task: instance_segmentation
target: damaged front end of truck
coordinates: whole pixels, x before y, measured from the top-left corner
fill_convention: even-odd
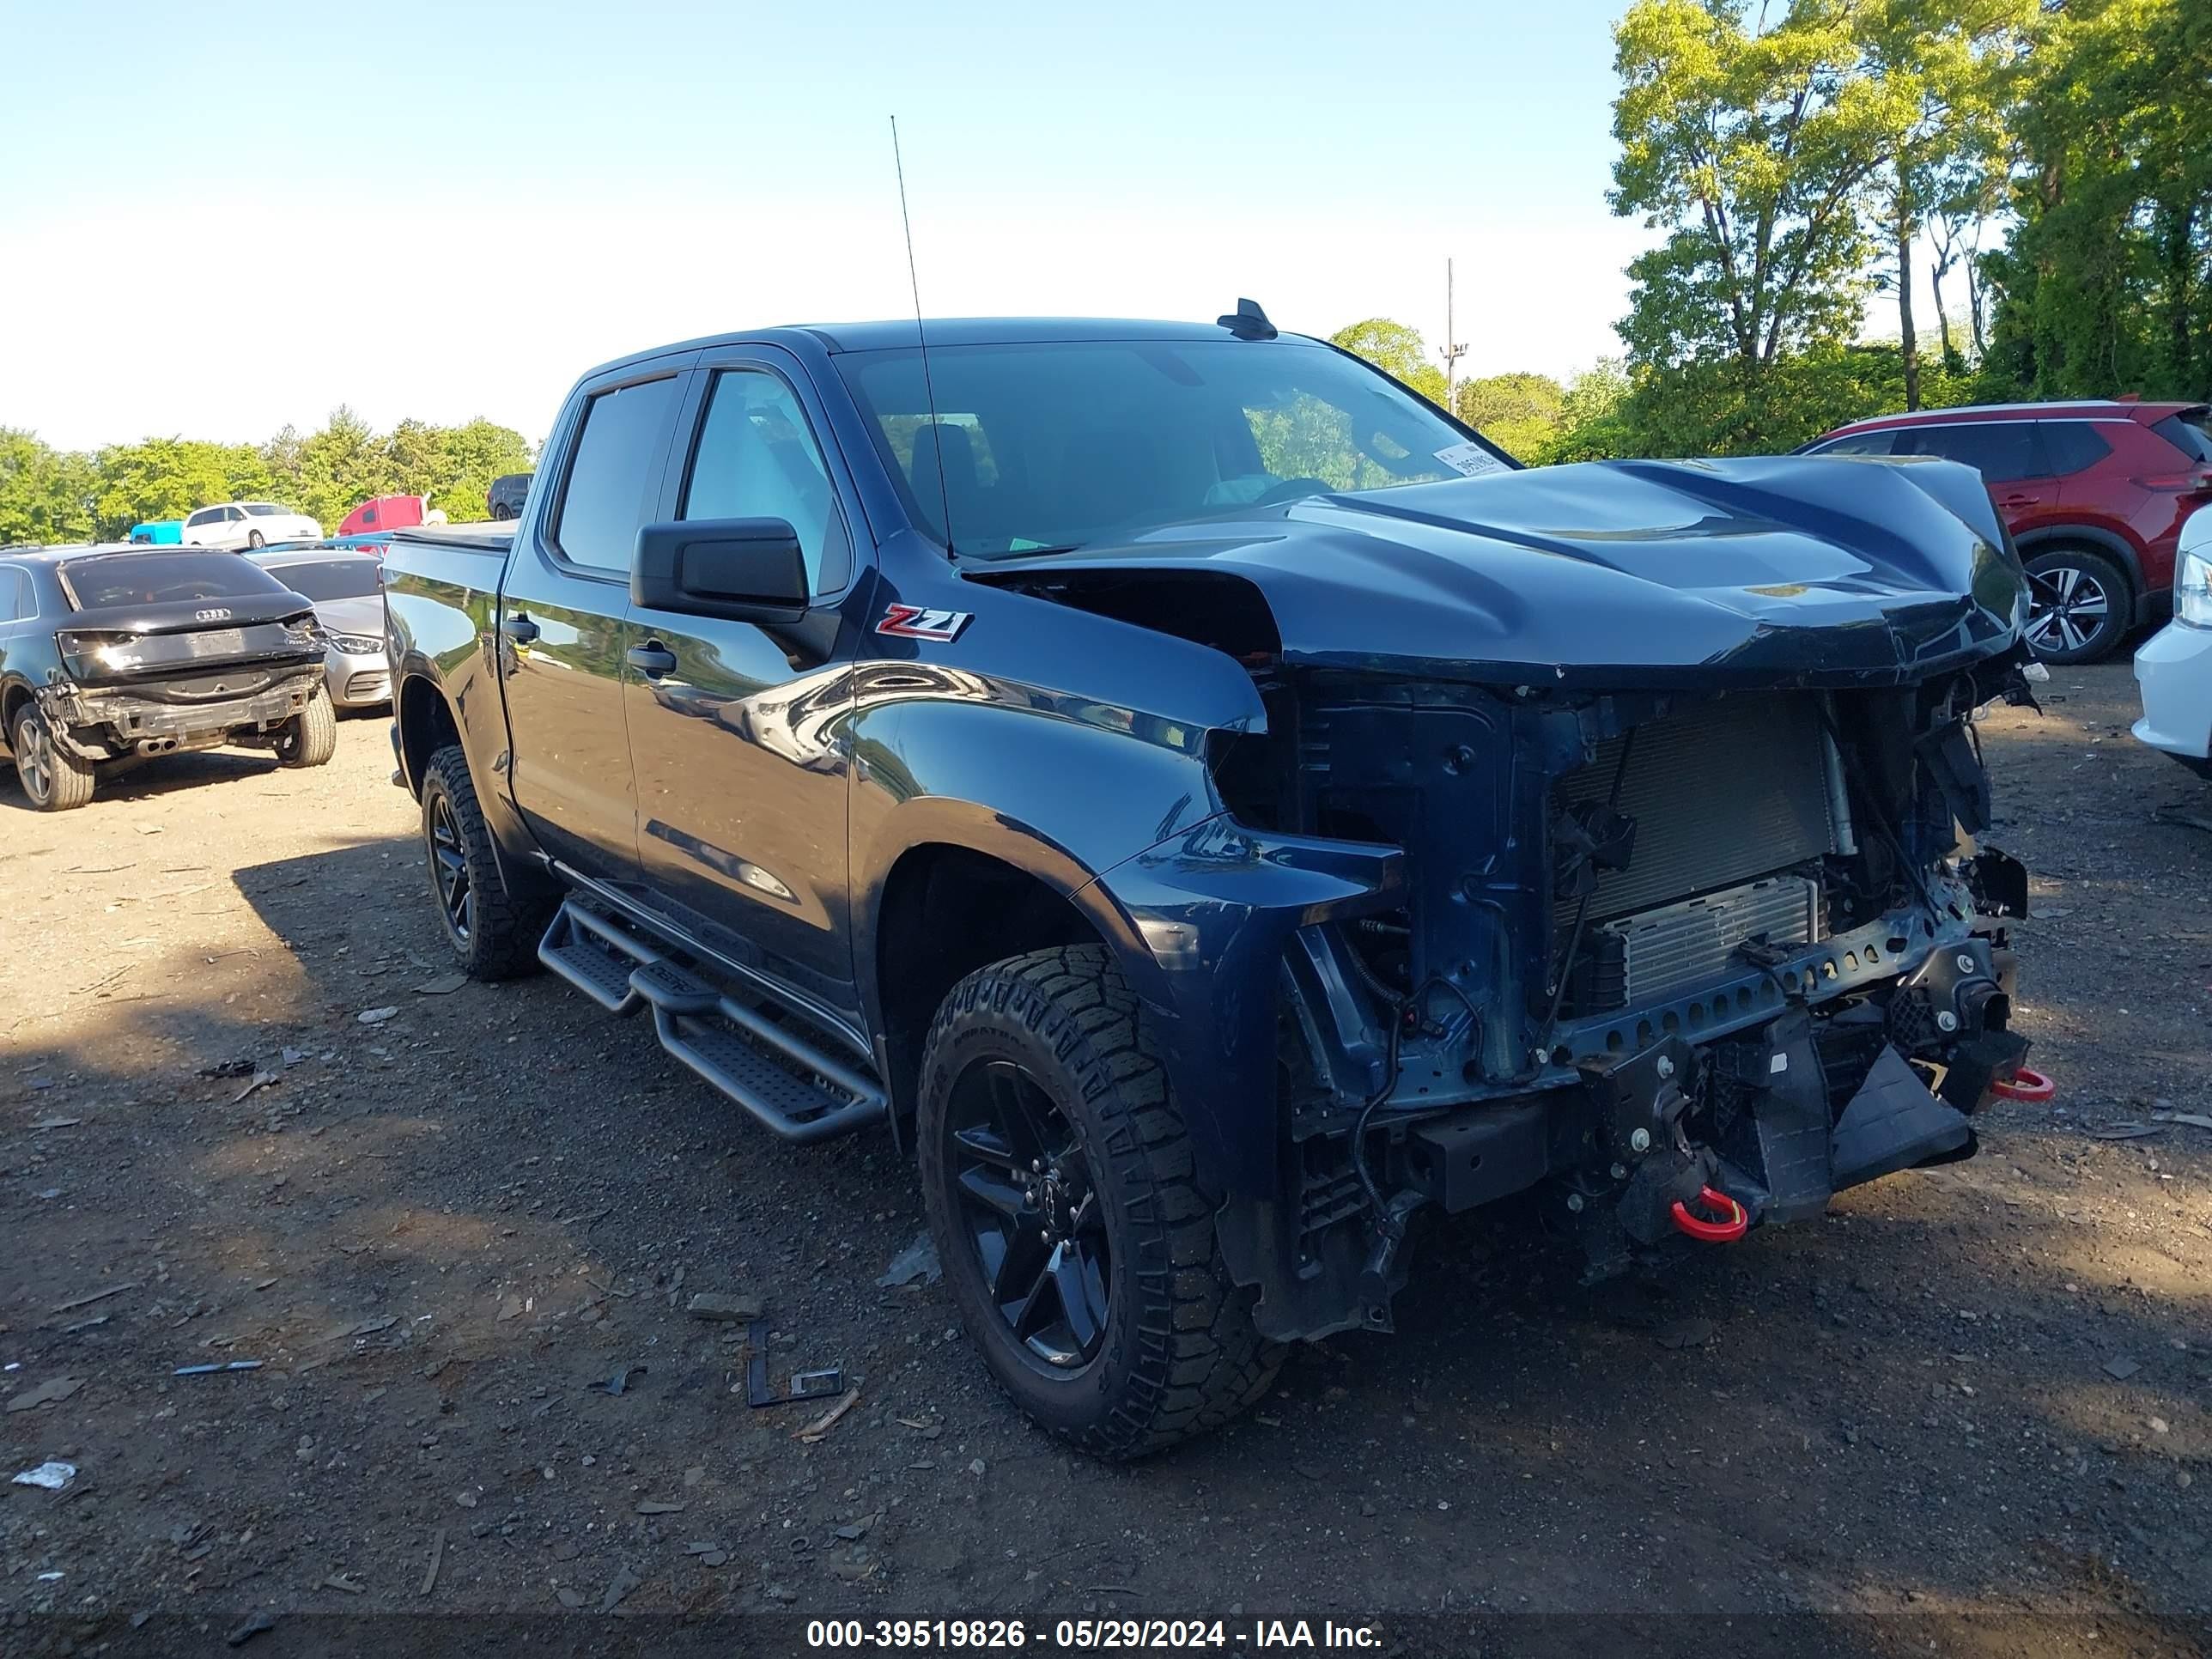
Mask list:
[[[1978,478],[1957,467],[1782,460],[1561,468],[1299,505],[1269,528],[1194,526],[994,575],[993,580],[1217,647],[1246,665],[1267,713],[1261,726],[1212,734],[1218,815],[1104,877],[1161,962],[1170,1058],[1224,1199],[1216,1225],[1231,1272],[1260,1291],[1255,1322],[1276,1339],[1390,1326],[1412,1216],[1523,1198],[1579,1242],[1593,1277],[1820,1214],[1836,1192],[1898,1171],[1972,1156],[1975,1115],[1996,1095],[2040,1089],[2011,1020],[2014,965],[2005,925],[2026,912],[2026,872],[1976,841],[1991,817],[1973,719],[1993,699],[2033,700],[2019,635],[2025,582]],[[1239,1115],[1243,1098],[1271,1102],[1263,1121]]]

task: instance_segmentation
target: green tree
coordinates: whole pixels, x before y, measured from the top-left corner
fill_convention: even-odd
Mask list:
[[[125,536],[132,526],[143,520],[178,519],[210,502],[264,497],[270,493],[270,477],[258,451],[248,445],[225,445],[179,437],[155,437],[135,444],[108,446],[91,459],[99,480],[97,514],[100,535]]]
[[[531,464],[529,447],[519,432],[479,417],[457,428],[435,427],[410,418],[398,422],[388,443],[394,492],[422,495],[456,521],[479,519],[487,512],[486,496],[492,481],[501,474],[527,470]]]
[[[1640,452],[1636,432],[1622,413],[1634,386],[1625,359],[1606,356],[1568,381],[1562,399],[1560,430],[1533,459],[1540,464],[1619,457]]]
[[[1902,349],[1894,344],[1848,346],[1827,343],[1784,356],[1754,372],[1726,357],[1672,368],[1636,369],[1626,392],[1613,396],[1619,381],[1592,388],[1586,402],[1569,398],[1583,413],[1540,458],[1552,462],[1633,457],[1699,457],[1771,453],[1790,449],[1840,424],[1899,409],[1905,395]],[[1975,388],[1971,378],[1923,365],[1923,392],[1933,406],[1968,401]]]
[[[0,427],[0,546],[15,544],[64,544],[88,539],[94,535],[99,481],[88,456],[54,450],[27,430]]]
[[[1556,439],[1565,425],[1565,388],[1553,378],[1538,373],[1514,372],[1462,381],[1455,390],[1455,414],[1517,458],[1528,460],[1542,453]]]
[[[434,507],[445,510],[456,522],[480,519],[488,512],[487,497],[492,482],[501,475],[530,470],[532,464],[532,449],[520,433],[479,416],[459,427],[440,428],[439,464],[426,491]]]
[[[1872,106],[1881,130],[1882,163],[1875,178],[1875,212],[1892,248],[1906,409],[1923,406],[1914,292],[1914,250],[1946,204],[1976,200],[1982,180],[2004,148],[2003,107],[2013,76],[2038,23],[2039,0],[1864,0],[1852,24],[1863,46],[1858,70],[1874,89]],[[1941,268],[1936,273],[1939,316]]]
[[[298,500],[291,504],[320,521],[327,532],[339,523],[352,508],[370,497],[396,492],[390,441],[379,435],[348,406],[342,405],[333,411],[323,428],[302,441],[299,451]]]
[[[2003,248],[1984,262],[1996,299],[1986,368],[1992,387],[2037,397],[2105,396],[2124,391],[2196,398],[2212,392],[2212,146],[2206,143],[2204,116],[2212,81],[2212,9],[2201,0],[2068,0],[2039,43],[2012,119],[2021,143],[2013,204],[2017,216]]]
[[[1796,349],[1848,338],[1863,311],[1868,249],[1859,216],[1861,199],[1884,154],[1882,94],[1861,70],[1854,0],[1790,0],[1778,20],[1748,19],[1743,0],[1636,0],[1615,29],[1617,69],[1622,82],[1613,124],[1623,152],[1614,168],[1613,210],[1668,233],[1664,243],[1631,263],[1632,309],[1620,331],[1638,365],[1674,365],[1718,353],[1754,370]]]
[[[1609,416],[1630,392],[1632,385],[1626,364],[1622,358],[1601,357],[1589,368],[1571,378],[1565,390],[1562,410],[1564,419],[1570,426]]]
[[[1420,395],[1442,406],[1446,400],[1446,384],[1443,369],[1430,362],[1424,338],[1417,330],[1389,319],[1373,318],[1346,326],[1330,337],[1332,343],[1367,361]]]
[[[55,451],[27,431],[0,428],[0,544],[122,538],[139,521],[181,518],[202,506],[233,500],[271,499],[314,516],[329,530],[370,495],[395,493],[424,494],[456,520],[480,518],[492,479],[531,465],[531,447],[518,432],[481,418],[449,428],[404,420],[390,436],[380,435],[343,405],[321,430],[303,438],[289,426],[258,447],[162,436],[107,447],[91,455]]]

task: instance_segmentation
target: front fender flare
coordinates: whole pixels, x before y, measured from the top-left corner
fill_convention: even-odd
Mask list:
[[[1281,1121],[1277,1078],[1279,994],[1285,947],[1301,927],[1391,909],[1404,903],[1405,855],[1395,846],[1268,834],[1248,829],[1222,813],[1103,872],[1089,890],[1100,896],[1085,913],[1115,917],[1125,942],[1116,946],[1141,994],[1162,1018],[1159,1029],[1170,1079],[1193,1141],[1200,1185],[1218,1199],[1279,1198]]]
[[[1032,877],[1068,901],[1113,952],[1132,988],[1146,1002],[1164,1008],[1167,988],[1134,921],[1116,902],[1112,890],[1097,885],[1097,873],[1071,848],[1038,826],[973,801],[951,797],[921,797],[902,804],[868,851],[865,863],[870,879],[855,900],[855,964],[865,1017],[872,1031],[887,1029],[879,988],[878,938],[889,877],[904,854],[919,848],[941,845],[977,853]]]

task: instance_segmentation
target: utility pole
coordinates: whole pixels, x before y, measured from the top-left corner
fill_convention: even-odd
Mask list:
[[[1453,261],[1447,258],[1447,315],[1446,340],[1439,353],[1444,362],[1446,380],[1446,409],[1455,414],[1455,365],[1467,350],[1466,344],[1455,341]]]

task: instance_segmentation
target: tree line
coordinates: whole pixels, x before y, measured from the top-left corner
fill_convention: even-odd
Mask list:
[[[56,450],[27,430],[0,427],[0,544],[122,539],[141,521],[179,519],[200,506],[236,500],[270,500],[307,514],[331,532],[361,501],[382,495],[422,495],[454,520],[479,520],[486,512],[486,493],[495,477],[531,467],[531,447],[519,432],[484,419],[441,427],[408,418],[381,434],[343,405],[319,430],[303,436],[290,426],[259,445],[165,437],[84,452]]]
[[[1527,373],[1469,380],[1455,388],[1455,410],[1529,461],[1776,452],[1863,416],[1972,402],[2123,396],[2199,400],[2212,396],[2212,23],[2209,0],[1634,0],[1617,26],[1613,209],[1663,238],[1631,265],[1631,308],[1617,325],[1625,355],[1567,384]],[[1441,402],[1443,380],[1413,330],[1374,319],[1335,337]],[[1899,317],[1895,341],[1860,337],[1869,299],[1892,295]],[[1923,270],[1936,307],[1926,318],[1915,302]]]

